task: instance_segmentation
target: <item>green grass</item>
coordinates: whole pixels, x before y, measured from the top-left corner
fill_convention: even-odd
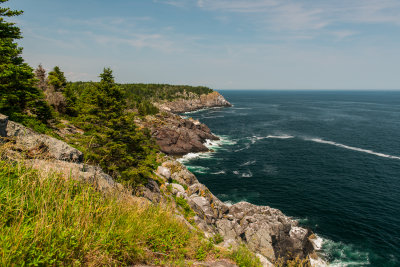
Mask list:
[[[230,254],[230,258],[240,267],[260,267],[262,266],[260,261],[246,246],[242,245],[235,250]]]
[[[88,265],[92,266],[109,265],[131,265],[136,263],[163,264],[173,265],[184,262],[185,259],[194,259],[199,257],[199,250],[203,250],[198,234],[190,231],[184,224],[174,219],[171,211],[157,206],[143,207],[132,201],[122,200],[112,197],[105,197],[88,185],[71,180],[66,180],[55,174],[50,174],[43,178],[37,171],[25,167],[20,164],[0,160],[0,266],[41,265]]]

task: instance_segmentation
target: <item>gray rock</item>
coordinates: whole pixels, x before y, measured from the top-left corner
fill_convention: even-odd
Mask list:
[[[161,166],[160,166],[157,168],[157,172],[158,174],[163,176],[168,179],[171,177],[171,173],[169,169],[165,167]]]
[[[51,158],[59,160],[77,162],[81,162],[83,159],[83,153],[64,142],[52,137],[42,134],[37,133],[30,129],[18,123],[8,121],[7,127],[6,129],[7,133],[7,137],[15,138],[16,144],[22,147],[27,150],[32,150],[39,149],[47,154],[48,158]]]
[[[170,185],[172,186],[172,190],[173,194],[179,194],[177,193],[185,194],[185,190],[183,186],[179,184],[173,183]]]
[[[102,171],[100,167],[79,163],[69,162],[58,160],[51,160],[35,159],[28,162],[33,168],[43,172],[56,172],[62,174],[65,178],[69,178],[89,183],[93,185],[97,189],[103,192],[110,192],[114,190],[122,190],[123,186],[112,179],[112,177]]]
[[[0,137],[6,137],[7,135],[6,126],[7,128],[8,120],[8,116],[1,114],[0,115]]]
[[[237,240],[238,239],[238,235],[236,233],[234,229],[234,225],[235,223],[226,219],[221,219],[223,220],[219,220],[216,222],[216,226],[218,230],[218,231],[224,238],[225,239]]]
[[[189,201],[188,203],[195,212],[208,223],[212,223],[215,221],[214,214],[210,205],[210,203],[206,198],[199,196],[195,195],[191,195],[193,196],[190,196]]]
[[[228,107],[233,106],[222,96],[218,92],[214,91],[214,92],[208,94],[198,95],[191,93],[183,95],[185,97],[172,101],[157,103],[153,103],[161,110],[176,113],[182,113],[201,109],[205,108],[220,107]]]

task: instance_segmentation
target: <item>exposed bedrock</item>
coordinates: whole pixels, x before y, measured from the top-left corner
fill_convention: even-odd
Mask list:
[[[312,232],[309,230],[298,226],[298,223],[278,210],[267,206],[259,206],[251,204],[247,202],[242,202],[229,206],[224,203],[217,198],[209,191],[207,187],[199,183],[195,176],[188,171],[183,165],[176,161],[171,160],[163,163],[162,167],[158,168],[158,176],[168,175],[164,178],[172,177],[182,185],[171,184],[172,193],[179,197],[185,198],[192,209],[195,211],[196,215],[194,219],[199,228],[211,236],[218,233],[224,237],[224,247],[237,246],[242,242],[246,243],[251,250],[261,255],[271,261],[279,259],[289,260],[297,257],[301,258],[305,258],[314,251],[312,244],[309,239]],[[181,185],[187,187],[186,191]]]
[[[32,154],[35,157],[43,157],[53,159],[66,161],[81,162],[83,159],[83,153],[62,141],[44,134],[40,134],[18,123],[8,120],[7,116],[0,114],[0,130],[1,136],[13,141],[17,147]]]
[[[192,152],[205,152],[210,150],[205,145],[206,140],[218,140],[219,138],[211,133],[210,129],[205,125],[194,119],[185,119],[177,115],[168,112],[164,112],[153,116],[146,116],[145,119],[134,121],[139,125],[149,128],[153,137],[154,137],[162,152],[171,155],[183,155]]]
[[[227,107],[232,106],[222,95],[215,91],[208,94],[198,95],[191,93],[185,95],[185,98],[181,98],[173,101],[166,101],[155,103],[155,105],[159,107],[160,110],[165,111],[176,113],[181,113],[193,111],[206,108],[219,107]]]

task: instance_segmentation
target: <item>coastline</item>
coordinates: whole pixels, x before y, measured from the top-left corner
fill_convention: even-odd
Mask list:
[[[187,218],[177,210],[177,218],[189,227],[201,230],[207,238],[220,235],[224,241],[218,246],[228,249],[234,249],[244,244],[257,255],[264,266],[273,266],[272,262],[286,262],[298,258],[304,260],[318,259],[312,240],[315,235],[308,229],[302,228],[296,220],[283,214],[280,210],[265,206],[259,206],[246,202],[241,202],[231,205],[224,203],[212,194],[208,188],[197,180],[196,176],[174,157],[166,156],[161,159],[161,164],[155,173],[155,177],[149,177],[147,185],[134,193],[142,201],[158,204],[173,202],[181,198],[195,214],[192,218]],[[19,148],[35,153],[37,146],[44,146],[46,153],[42,155],[40,150],[37,159],[32,155],[33,160],[25,162],[40,171],[47,172],[51,169],[61,171],[66,175],[74,173],[73,178],[93,184],[100,191],[106,194],[112,193],[124,198],[134,198],[123,185],[116,182],[98,167],[84,164],[83,153],[64,142],[43,134],[39,134],[17,123],[11,121],[6,116],[0,118],[0,130],[3,137],[13,139]],[[187,119],[182,124],[191,127],[182,127],[181,122],[175,130],[185,128],[196,131],[207,129],[203,126]],[[11,157],[20,156],[17,151],[9,150]],[[202,142],[211,145],[216,145],[217,140],[208,143],[205,137]],[[193,136],[191,131],[186,131],[189,137]],[[213,153],[208,147],[207,152]]]
[[[245,202],[241,202],[230,205],[229,203],[224,203],[212,194],[206,186],[198,182],[197,178],[189,171],[185,165],[185,161],[195,157],[200,157],[209,153],[213,153],[214,149],[218,149],[223,141],[218,135],[218,139],[204,139],[203,143],[208,149],[208,151],[190,151],[182,155],[178,155],[176,159],[172,160],[173,164],[181,164],[185,170],[193,175],[194,179],[191,183],[187,183],[184,179],[176,179],[180,175],[174,175],[175,180],[182,182],[185,186],[189,186],[188,193],[175,191],[176,194],[187,199],[189,204],[198,214],[202,214],[206,219],[196,218],[196,224],[206,233],[210,235],[215,234],[220,234],[229,240],[224,240],[223,247],[236,246],[243,241],[261,260],[265,266],[272,266],[272,262],[282,258],[288,260],[284,253],[291,254],[301,258],[309,258],[310,262],[312,266],[322,266],[327,264],[315,253],[321,248],[320,243],[321,239],[310,230],[300,227],[298,222],[292,218],[285,215],[280,211],[266,206],[258,206]],[[190,119],[186,114],[214,108],[228,107],[232,105],[224,99],[224,105],[216,106],[210,105],[202,106],[197,109],[190,108],[186,110],[179,109],[181,115],[180,119]],[[271,232],[272,227],[269,222],[273,216],[272,214],[275,214],[278,222],[285,221],[281,227],[283,231]],[[171,170],[177,167],[171,167],[171,159],[167,164],[163,164],[159,174],[166,173],[172,176]],[[203,192],[209,192],[203,196],[202,194],[197,194],[193,197],[190,189],[193,185],[203,188]],[[273,243],[280,243],[275,240],[277,236],[285,243],[286,248],[271,245]],[[243,206],[250,211],[252,218],[241,217],[244,211]],[[269,245],[261,245],[266,240],[270,240]],[[238,208],[241,212],[233,212]],[[257,221],[251,222],[257,217]],[[292,245],[296,243],[297,247]],[[229,105],[225,105],[226,101]],[[201,201],[201,205],[197,204]]]

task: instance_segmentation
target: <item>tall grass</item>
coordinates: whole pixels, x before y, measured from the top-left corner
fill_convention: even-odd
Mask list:
[[[91,266],[116,265],[129,265],[137,263],[168,264],[178,264],[189,258],[194,258],[200,244],[198,235],[191,231],[182,223],[176,220],[170,211],[165,208],[139,205],[137,202],[108,197],[96,191],[89,185],[69,179],[64,179],[55,173],[43,177],[36,171],[17,163],[0,160],[0,266],[41,265],[87,265]]]

